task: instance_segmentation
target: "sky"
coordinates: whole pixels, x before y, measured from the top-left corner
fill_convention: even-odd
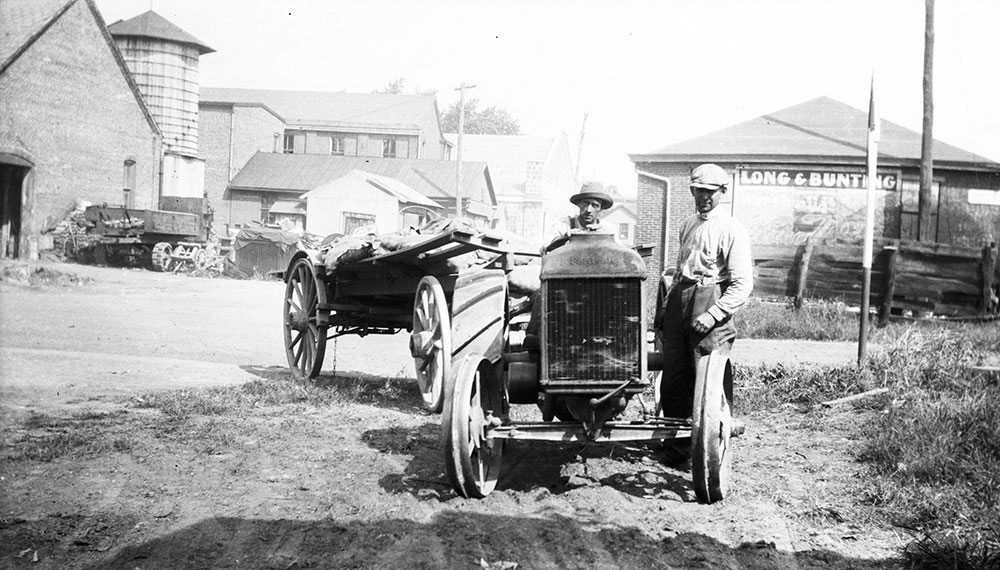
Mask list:
[[[865,111],[873,73],[880,117],[920,133],[922,127],[925,2],[918,0],[607,0],[95,0],[108,25],[152,9],[216,50],[200,59],[201,86],[369,93],[403,77],[406,92],[435,91],[441,111],[458,99],[460,84],[475,86],[465,92],[482,106],[496,105],[509,111],[526,135],[553,136],[565,131],[578,168],[580,180],[596,180],[634,195],[637,179],[627,154],[649,152],[825,95]],[[1000,155],[1000,3],[995,0],[939,0],[934,5],[933,138],[999,162]]]

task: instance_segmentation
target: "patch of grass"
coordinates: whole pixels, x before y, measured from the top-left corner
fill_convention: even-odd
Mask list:
[[[157,409],[172,418],[185,418],[191,416],[220,416],[244,413],[252,409],[293,404],[323,407],[348,401],[407,407],[418,405],[420,398],[414,381],[400,378],[351,378],[321,379],[317,382],[297,381],[288,374],[284,373],[271,378],[256,379],[237,386],[186,389],[151,393],[136,398],[134,402],[137,407]]]
[[[809,365],[800,365],[788,366],[780,364],[771,366],[764,365],[754,368],[736,367],[734,381],[734,399],[739,409],[762,410],[773,409],[789,403],[805,406],[812,406],[824,401],[872,389],[875,382],[873,375],[866,371],[843,367],[820,367]]]
[[[846,305],[841,302],[818,300],[807,300],[800,309],[795,309],[791,301],[784,303],[771,302],[752,297],[747,303],[734,317],[734,323],[742,338],[815,340],[832,341],[857,341],[859,325],[857,313],[848,312]]]
[[[96,412],[86,411],[74,414],[71,418],[59,418],[41,414],[33,414],[27,418],[19,430],[10,430],[0,446],[0,457],[7,461],[50,462],[65,455],[84,456],[94,456],[112,452],[122,452],[132,450],[132,440],[127,437],[116,437],[108,431],[126,420],[121,412]]]
[[[873,333],[879,348],[870,352],[870,359],[863,368],[845,367],[771,366],[736,370],[737,409],[772,409],[787,403],[809,406],[826,400],[877,388],[888,388],[889,394],[854,404],[871,412],[859,415],[858,433],[862,439],[859,457],[871,472],[858,482],[858,491],[867,503],[876,506],[881,517],[906,528],[938,533],[948,528],[954,533],[953,540],[924,542],[923,547],[933,546],[936,554],[980,559],[1000,556],[977,537],[989,529],[1000,529],[1000,386],[968,372],[970,366],[995,360],[1000,352],[1000,323],[952,323],[929,321],[892,324]]]
[[[964,533],[944,532],[925,535],[924,537],[909,544],[903,552],[903,559],[906,567],[915,570],[1000,570],[1000,530],[993,529],[985,533]]]

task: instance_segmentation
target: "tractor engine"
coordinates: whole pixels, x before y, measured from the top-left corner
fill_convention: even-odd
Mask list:
[[[566,244],[544,255],[541,261],[541,289],[536,303],[541,303],[541,311],[534,312],[542,321],[533,327],[539,334],[537,355],[512,355],[509,367],[509,390],[511,401],[527,403],[532,396],[536,398],[546,420],[578,421],[584,423],[588,433],[596,436],[605,422],[622,412],[631,396],[647,388],[646,312],[642,283],[646,276],[645,264],[635,250],[617,243],[612,235],[589,232],[572,233]]]

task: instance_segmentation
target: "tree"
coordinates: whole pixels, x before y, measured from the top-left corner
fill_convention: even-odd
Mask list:
[[[520,127],[517,120],[506,110],[496,106],[490,106],[480,110],[478,106],[480,102],[475,98],[466,100],[463,127],[463,132],[469,134],[485,134],[516,135],[520,134]],[[454,133],[458,132],[460,102],[456,101],[443,112],[440,119],[443,132]]]
[[[389,94],[394,95],[403,94],[406,81],[406,78],[397,78],[387,83],[382,89],[373,89],[372,94]]]

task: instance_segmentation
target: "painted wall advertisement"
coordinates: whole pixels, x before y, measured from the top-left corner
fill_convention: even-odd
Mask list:
[[[799,245],[811,238],[827,243],[858,244],[862,242],[864,229],[867,194],[867,177],[865,171],[800,168],[741,168],[737,175],[734,212],[746,224],[754,243],[780,245]],[[875,235],[882,235],[884,214],[887,203],[898,202],[897,189],[900,183],[900,172],[887,170],[878,172],[876,183]]]

